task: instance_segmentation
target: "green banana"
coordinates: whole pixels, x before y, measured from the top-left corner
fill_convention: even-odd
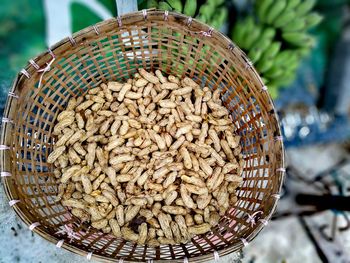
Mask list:
[[[212,26],[214,28],[220,30],[220,26],[222,25],[221,21],[217,19],[210,21],[207,23]]]
[[[272,80],[270,84],[273,86],[279,87],[289,85],[295,78],[295,71],[290,71],[290,72]]]
[[[257,48],[253,48],[255,49],[251,49],[248,54],[249,59],[254,63],[255,63],[261,58],[262,54],[263,53],[261,49]]]
[[[265,22],[266,22],[269,24],[273,24],[273,21],[282,13],[286,6],[287,2],[286,1],[288,0],[277,0],[274,5],[270,8],[266,16],[266,18]]]
[[[268,70],[265,74],[265,76],[269,78],[272,81],[282,76],[290,74],[289,72],[295,72],[295,71],[298,67],[300,63],[300,61],[295,53],[295,52],[288,51],[283,51],[278,54],[275,58],[274,60],[275,62],[272,68]],[[280,59],[283,58],[286,57],[286,59],[282,60]],[[286,56],[288,55],[289,57]]]
[[[256,25],[254,21],[253,17],[247,17],[249,18],[245,19],[245,23],[243,24],[244,30],[245,31],[244,38],[248,37],[251,32],[252,32]]]
[[[279,93],[278,92],[279,89],[275,86],[269,85],[268,88],[268,92],[272,99],[276,99],[277,98]]]
[[[251,30],[253,31],[248,32],[248,34],[246,36],[242,46],[244,48],[247,50],[249,50],[254,43],[258,40],[261,34],[261,28],[259,26],[255,25],[255,27]]]
[[[182,12],[183,9],[182,2],[181,0],[166,0],[168,4],[172,7],[172,9],[178,12]]]
[[[262,50],[263,51],[268,48],[271,43],[273,38],[274,38],[276,30],[272,28],[268,27],[266,28],[264,28],[260,36],[256,42],[251,47],[251,49],[258,48]]]
[[[306,47],[312,48],[315,47],[316,43],[316,39],[314,37],[310,36],[306,39],[305,46]]]
[[[152,8],[156,7],[157,9],[158,5],[158,2],[155,0],[148,0],[147,3],[148,8]]]
[[[308,55],[310,52],[311,51],[310,48],[306,47],[307,48],[301,48],[296,51],[297,53],[300,57],[304,57]]]
[[[264,60],[260,59],[256,66],[257,70],[258,68],[259,73],[263,73],[267,71],[272,67],[274,63],[273,60]]]
[[[208,5],[205,4],[200,7],[199,12],[201,17],[206,19],[206,21],[210,20],[211,17],[213,13],[213,9]]]
[[[294,10],[294,8],[300,4],[301,0],[289,0],[286,7],[286,10]]]
[[[219,21],[220,19],[221,24],[224,24],[227,19],[228,15],[228,9],[225,7],[223,7],[223,9],[222,7],[218,16]]]
[[[289,10],[289,11],[281,13],[274,22],[274,26],[278,28],[282,27],[293,21],[296,17],[294,10]]]
[[[185,14],[189,16],[194,17],[197,7],[197,0],[186,0],[183,11],[184,11]]]
[[[243,48],[244,46],[246,36],[249,34],[250,30],[252,30],[254,27],[254,22],[252,17],[248,17],[248,18],[242,21],[238,21],[235,26],[233,32],[232,37],[239,47]]]
[[[264,78],[263,74],[261,78],[262,81],[265,85],[269,83],[269,79]]]
[[[295,9],[297,14],[299,15],[297,16],[302,16],[306,14],[308,12],[314,7],[316,0],[306,0],[304,1],[295,8],[297,9]]]
[[[208,0],[204,2],[206,3],[205,4],[209,6],[210,8],[215,9],[218,5],[215,0],[213,1]]]
[[[275,37],[276,31],[275,29],[270,27],[266,27],[263,31],[261,35],[262,40],[263,39],[266,38],[271,40]]]
[[[207,18],[200,14],[200,16],[199,14],[196,18],[204,23],[207,23]]]
[[[160,2],[159,1],[158,7],[159,9],[171,11],[172,9],[172,7],[166,2],[162,2],[164,1]]]
[[[265,50],[267,50],[270,46],[272,42],[272,39],[268,38],[262,38],[254,44],[251,48],[252,49],[258,49],[262,51],[260,52],[265,52]]]
[[[258,71],[264,79],[264,83],[268,83],[270,93],[273,97],[277,96],[279,87],[290,84],[295,78],[296,71],[301,62],[301,58],[310,51],[310,47],[315,44],[314,38],[307,34],[307,30],[321,22],[322,17],[315,13],[309,13],[315,3],[315,0],[256,0],[255,9],[255,16],[249,16],[243,20],[236,23],[232,32],[232,38],[243,51],[247,53],[249,58],[255,65]],[[217,23],[216,14],[211,17],[213,24]],[[258,17],[259,23],[254,23],[254,17]],[[276,38],[276,29],[278,28],[279,35]],[[208,0],[207,2],[214,2],[214,0]]]
[[[293,44],[297,46],[304,46],[306,42],[310,41],[310,36],[304,33],[298,32],[287,32],[282,34],[282,38],[288,42],[289,43]]]
[[[283,68],[276,66],[274,66],[271,68],[267,71],[266,71],[264,75],[270,79],[273,79],[278,77],[282,75],[283,73],[284,75],[284,69],[281,69]]]
[[[272,43],[268,49],[266,49],[262,56],[262,60],[273,60],[273,59],[278,53],[281,47],[281,43],[276,41]]]
[[[316,42],[315,38],[305,33],[295,32],[287,32],[284,34],[282,34],[282,37],[288,42],[291,44],[293,44],[298,47],[305,48],[312,48],[315,46]],[[299,34],[300,36],[296,35]]]
[[[274,60],[275,66],[283,67],[281,66],[286,65],[287,65],[293,61],[297,59],[297,56],[293,50],[285,50],[280,52],[276,55],[276,56]]]
[[[293,61],[292,62],[285,66],[285,68],[287,68],[291,71],[295,71],[299,66],[300,65],[300,61],[301,60],[297,59]]]
[[[292,52],[294,53],[290,55],[290,58],[286,61],[288,61],[288,65],[286,64],[285,63],[285,68],[293,67],[290,65],[293,65],[299,63],[300,63],[301,59],[295,51]]]
[[[286,25],[282,27],[283,32],[287,32],[300,31],[304,29],[306,25],[305,19],[295,19]]]
[[[227,19],[228,11],[226,8],[220,8],[219,13],[215,16],[213,20],[210,24],[215,28],[219,30],[226,20]]]
[[[232,31],[231,37],[234,42],[239,46],[240,46],[243,41],[245,32],[242,22],[243,21],[238,21],[235,25]]]
[[[226,1],[224,0],[207,0],[207,2],[209,5],[213,7],[218,6],[224,3]],[[194,1],[196,0],[192,0]]]
[[[306,28],[310,28],[315,26],[319,24],[323,19],[324,18],[320,15],[316,13],[310,13],[312,14],[308,14],[305,18],[305,24]]]
[[[258,16],[261,21],[265,22],[266,14],[270,7],[270,6],[274,4],[274,0],[258,0],[257,3],[256,7]]]
[[[275,63],[275,65],[274,66],[283,70],[284,74],[289,71],[291,70],[295,70],[299,65],[300,64],[300,60],[297,54],[293,50],[293,55],[289,58],[283,61],[279,61],[279,63]],[[275,62],[276,61],[278,57],[276,56]]]

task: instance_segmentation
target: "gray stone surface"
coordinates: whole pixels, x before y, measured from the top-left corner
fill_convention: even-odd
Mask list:
[[[252,262],[257,263],[264,263],[281,262],[284,260],[289,263],[307,262],[308,263],[321,263],[321,261],[318,257],[314,247],[310,241],[309,241],[300,224],[296,218],[286,218],[288,219],[270,222],[268,226],[244,249],[244,263],[248,263]]]

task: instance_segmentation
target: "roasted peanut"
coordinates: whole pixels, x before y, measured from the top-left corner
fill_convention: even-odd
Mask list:
[[[173,239],[173,235],[171,229],[170,227],[169,229],[170,223],[171,222],[168,217],[168,216],[163,213],[159,213],[158,217],[160,225],[164,233],[165,237],[169,239]]]
[[[220,219],[237,201],[236,189],[243,181],[241,174],[245,164],[240,143],[240,136],[234,134],[235,127],[229,112],[223,105],[221,99],[221,88],[212,92],[208,87],[201,88],[195,81],[187,77],[180,79],[174,76],[165,77],[159,69],[152,73],[140,68],[133,78],[123,83],[112,81],[89,90],[86,95],[70,99],[66,109],[59,113],[53,133],[57,138],[54,148],[46,160],[55,166],[54,174],[60,183],[56,200],[69,207],[73,215],[103,232],[143,245],[154,247],[163,244],[176,244],[188,242],[192,236],[204,234],[217,225]],[[135,230],[132,226],[135,220],[145,220]]]
[[[131,221],[139,212],[141,207],[139,206],[130,206],[132,207],[128,207],[125,212],[125,221],[126,223]]]
[[[130,241],[135,242],[139,239],[139,235],[133,232],[130,228],[126,227],[122,227],[121,229],[122,237],[127,240]]]
[[[207,223],[204,223],[200,225],[192,226],[188,227],[188,230],[189,234],[197,235],[204,234],[209,231],[210,231],[211,227],[211,225]]]
[[[109,225],[111,228],[113,234],[117,237],[121,237],[122,235],[119,224],[118,224],[117,220],[112,218],[113,219],[109,219]]]

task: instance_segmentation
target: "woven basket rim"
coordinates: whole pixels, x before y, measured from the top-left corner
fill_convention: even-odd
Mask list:
[[[129,26],[135,23],[135,20],[149,19],[150,18],[160,21],[159,18],[163,18],[165,14],[169,17],[173,16],[177,22],[185,26],[189,19],[186,15],[174,12],[151,9],[146,10],[147,17],[145,18],[145,11],[139,11],[123,15],[117,18],[113,18],[102,21],[96,24],[85,28],[75,33],[70,37],[65,38],[53,45],[48,50],[31,59],[41,66],[51,58],[51,51],[54,55],[57,49],[68,43],[75,44],[79,44],[84,39],[84,35],[92,31],[96,31],[100,26],[113,23],[118,27],[118,20]],[[195,19],[190,18],[191,22],[191,27],[204,32],[211,31],[212,37],[220,39],[220,45],[224,48],[232,50],[238,54],[246,64],[251,73],[256,77],[260,88],[264,91],[266,87],[257,72],[244,52],[229,39],[226,35]],[[266,218],[269,221],[277,206],[278,198],[282,188],[284,177],[284,170],[275,174],[278,185],[276,195],[270,207],[268,215]],[[10,177],[2,177],[4,190],[9,201],[18,198],[17,191],[13,191],[11,187],[14,183]],[[35,221],[22,210],[18,204],[12,207],[21,220],[29,227]],[[11,123],[3,123],[1,129],[1,145],[10,145],[9,137]],[[11,108],[16,98],[9,95],[7,99],[3,115],[6,118],[11,119],[14,113]],[[244,241],[237,244],[233,244],[226,248],[217,251],[221,256],[229,254],[242,248],[246,245]],[[10,92],[17,94],[20,83],[26,80],[26,76],[20,71],[14,79]],[[59,240],[41,229],[39,226],[31,230],[55,245]],[[87,256],[87,251],[64,242],[62,247],[72,252],[83,256]],[[282,140],[276,151],[280,156],[278,167],[284,167],[284,148]],[[212,254],[204,254],[190,259],[196,262],[205,262],[216,257]],[[250,242],[263,229],[264,224],[257,225],[246,239]],[[278,116],[275,110],[270,114],[276,122],[277,128],[275,136],[281,138],[281,130]],[[92,254],[93,259],[107,262],[118,261],[117,259]],[[7,156],[9,151],[0,151],[1,159],[0,164],[2,172],[5,172],[5,156]],[[36,70],[29,62],[24,69],[30,73]],[[274,109],[274,104],[268,92],[265,93]],[[169,260],[175,262],[183,262],[183,260]],[[132,261],[123,260],[127,263]]]

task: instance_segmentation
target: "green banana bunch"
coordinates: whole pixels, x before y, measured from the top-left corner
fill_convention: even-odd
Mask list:
[[[161,1],[160,3],[159,1],[158,8],[159,8],[163,10],[166,10],[171,11],[172,9],[172,8],[167,2]]]
[[[212,15],[212,7],[211,9],[210,5],[205,4],[201,6],[199,10],[200,16],[199,14],[200,21],[201,19],[204,23],[205,22],[209,21]]]
[[[265,73],[266,77],[270,78],[268,79],[273,79],[278,77],[282,75],[283,75],[284,71],[283,69],[274,65],[275,66],[273,66]]]
[[[294,10],[289,10],[280,14],[279,15],[274,22],[274,26],[277,28],[279,28],[283,27],[292,22],[296,18],[296,14]]]
[[[316,13],[311,13],[299,19],[295,20],[292,21],[283,26],[282,27],[283,31],[286,32],[305,31],[312,27],[316,26],[318,24],[322,21],[322,16]]]
[[[147,6],[148,8],[153,7],[157,7],[158,5],[158,1],[156,0],[147,0]]]
[[[284,85],[288,85],[295,77],[297,70],[302,58],[308,54],[315,43],[314,38],[307,32],[322,21],[322,17],[311,10],[315,4],[316,0],[256,0],[252,15],[245,16],[244,18],[237,21],[231,31],[231,35],[234,42],[246,53],[257,69],[266,83],[269,85],[269,89],[272,95],[276,96],[280,87]],[[220,29],[225,22],[228,16],[228,11],[225,5],[225,0],[148,0],[148,7],[154,7],[166,10],[173,10],[184,13],[189,16],[196,18],[218,29]],[[177,55],[182,56],[187,51],[179,48]],[[205,57],[205,53],[201,53],[199,61]],[[176,65],[177,69],[182,70],[180,65]]]
[[[274,82],[274,80],[287,75],[294,74],[295,74],[297,69],[299,65],[299,59],[297,54],[296,53],[289,50],[279,52],[276,56],[274,60],[274,66],[265,73],[265,76],[270,80]]]
[[[268,49],[272,44],[273,39],[276,31],[272,28],[266,28],[264,29],[260,28],[261,32],[262,31],[259,37],[252,46],[249,50],[248,56],[251,60],[254,64],[255,63],[266,53]]]
[[[273,64],[273,60],[263,60],[261,59],[256,65],[256,67],[259,73],[264,73],[270,69],[271,69],[274,63]]]
[[[268,24],[272,24],[275,20],[285,8],[287,3],[287,0],[277,0],[279,1],[275,1],[275,2],[267,12],[266,15],[266,23]]]
[[[317,14],[307,15],[315,4],[315,0],[307,0],[303,1],[299,0],[279,0],[274,3],[269,0],[258,0],[256,6],[256,12],[260,22],[272,25],[285,31],[294,31],[305,30],[316,25],[321,21],[321,17]]]
[[[306,14],[314,7],[316,0],[305,0],[296,7],[296,11],[300,17],[301,16]]]
[[[274,59],[275,57],[278,53],[280,49],[281,45],[281,43],[276,41],[274,42],[272,42],[270,46],[267,48],[265,50],[262,54],[260,59],[258,63],[257,64],[257,68],[261,73],[265,73],[271,70],[274,65]]]
[[[155,0],[150,0],[152,1],[148,1],[147,6],[148,4],[148,8],[158,8],[164,10],[180,12],[182,12],[183,9],[182,2],[181,0],[161,0],[163,1]]]
[[[300,4],[302,0],[289,0],[286,7],[287,10],[291,10],[293,9]]]
[[[197,1],[195,0],[186,0],[183,11],[184,13],[185,14],[189,16],[194,17],[195,13],[197,9]]]
[[[257,47],[255,47],[251,49],[250,50],[248,54],[248,56],[253,63],[256,63],[261,57],[263,53],[263,50]]]
[[[253,12],[253,15],[244,18],[236,23],[232,31],[232,38],[243,50],[254,64],[260,74],[269,87],[270,92],[275,97],[278,93],[278,89],[282,86],[290,84],[294,79],[302,58],[308,54],[315,43],[314,39],[308,32],[308,30],[320,23],[323,18],[318,14],[311,11],[317,0],[256,0]]]
[[[283,27],[282,28],[283,31],[286,32],[292,32],[299,31],[303,30],[305,26],[305,22],[304,19],[295,19]]]
[[[274,62],[276,67],[282,68],[285,70],[287,69],[292,65],[298,62],[298,56],[295,51],[289,50],[285,50],[280,52],[276,55]]]
[[[261,28],[256,26],[254,26],[252,30],[251,29],[250,34],[246,35],[243,43],[242,47],[248,50],[252,47],[252,46],[259,38],[261,34]]]
[[[314,38],[309,35],[305,33],[297,32],[287,32],[282,34],[282,38],[287,42],[296,46],[301,47],[307,46],[308,47],[313,47],[315,43],[315,42]]]
[[[270,8],[274,3],[276,1],[272,0],[260,0],[256,1],[256,8],[257,14],[259,19],[264,22],[266,18],[266,14]]]
[[[317,25],[323,20],[323,17],[320,15],[316,13],[312,13],[310,14],[305,17],[305,22],[307,30],[308,29]]]
[[[183,9],[182,2],[181,0],[166,0],[166,2],[170,5],[172,9],[178,12],[182,12]]]
[[[273,60],[280,50],[281,46],[281,43],[277,41],[276,41],[272,43],[269,48],[266,49],[262,56],[262,60]]]
[[[225,2],[222,0],[218,0],[220,1],[214,0],[208,0],[200,7],[199,12],[198,19],[208,24],[213,26],[218,29],[220,29],[226,20],[227,18],[228,13],[226,7],[221,5]]]
[[[254,29],[256,28],[256,25],[253,18],[253,17],[248,16],[244,21],[240,22],[239,21],[233,29],[233,33],[232,37],[233,39],[238,45],[239,46],[244,49],[247,49],[247,45],[246,40]]]

